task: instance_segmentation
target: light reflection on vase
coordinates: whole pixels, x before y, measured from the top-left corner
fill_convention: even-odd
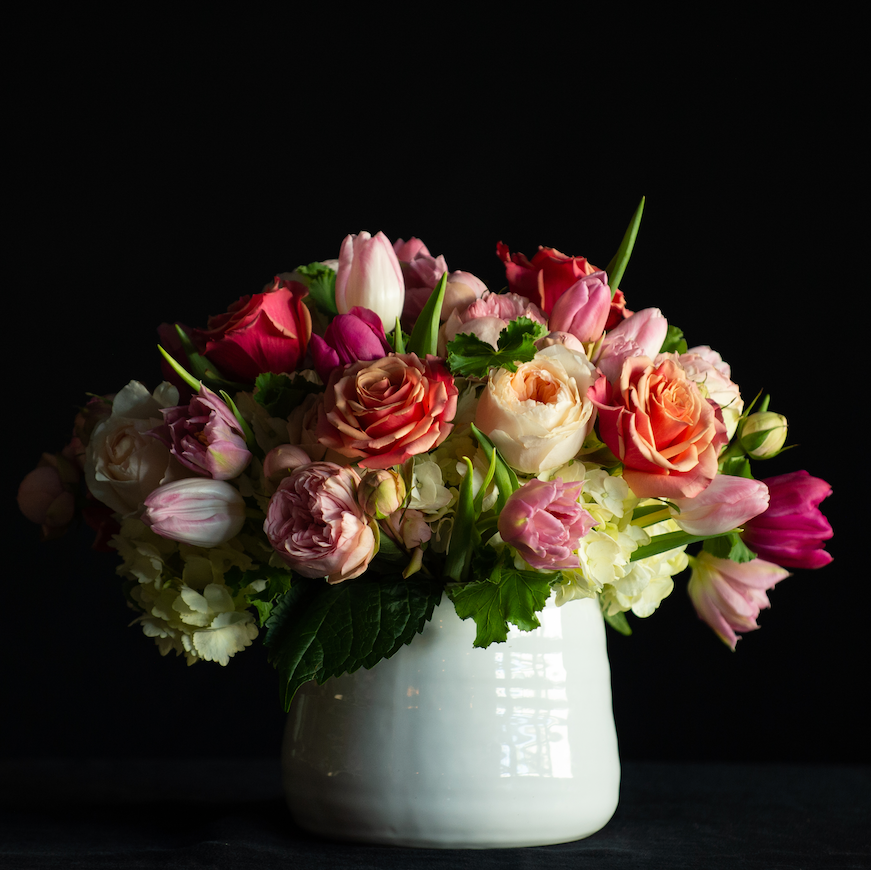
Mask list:
[[[292,812],[302,826],[328,837],[397,844],[454,847],[497,847],[564,842],[586,836],[605,825],[617,805],[619,766],[611,705],[610,680],[602,619],[595,601],[576,601],[558,609],[549,601],[539,630],[527,633],[512,629],[508,642],[474,650],[475,624],[459,620],[449,602],[442,604],[422,635],[388,661],[317,686],[311,682],[300,690],[289,715],[283,757],[286,790]]]

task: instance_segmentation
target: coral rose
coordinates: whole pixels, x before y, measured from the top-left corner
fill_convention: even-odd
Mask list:
[[[698,387],[675,361],[667,359],[656,365],[646,356],[625,359],[618,382],[612,384],[604,377],[600,378],[588,394],[599,410],[599,429],[602,440],[624,464],[623,476],[635,495],[640,497],[693,498],[704,490],[717,474],[719,449],[727,440],[724,426],[716,405],[703,397]]]
[[[379,360],[357,362],[343,371],[334,371],[327,386],[317,426],[318,442],[346,457],[360,460],[361,467],[382,469],[403,463],[412,456],[425,453],[440,444],[450,433],[456,409],[458,391],[451,376],[437,357],[428,356],[423,362],[414,354],[391,354]]]

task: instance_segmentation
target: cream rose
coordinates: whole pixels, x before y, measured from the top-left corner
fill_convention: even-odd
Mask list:
[[[530,362],[519,365],[515,373],[503,368],[493,370],[478,406],[475,422],[479,429],[490,438],[510,466],[521,473],[536,474],[561,466],[577,455],[595,419],[595,408],[587,396],[588,389],[596,380],[596,369],[583,354],[570,350],[562,345],[554,345],[541,350]]]
[[[171,454],[167,446],[150,432],[164,423],[160,410],[178,404],[178,390],[167,382],[161,383],[152,396],[140,382],[132,381],[113,398],[111,415],[96,426],[89,440],[85,464],[85,474],[89,491],[100,501],[122,516],[129,516],[139,509],[147,496],[161,485],[190,475]]]

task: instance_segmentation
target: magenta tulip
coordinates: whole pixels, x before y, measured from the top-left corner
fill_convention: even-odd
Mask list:
[[[763,480],[770,492],[770,506],[765,512],[745,523],[742,538],[747,547],[762,558],[783,566],[797,568],[820,568],[832,561],[832,556],[824,550],[824,542],[833,536],[833,530],[818,506],[833,490],[825,480],[811,476],[807,471],[802,470]]]
[[[362,360],[366,361],[379,359],[387,355],[392,349],[386,339],[384,327],[379,316],[369,309],[357,306],[346,314],[340,314],[334,318],[326,329],[323,338],[313,333],[310,342],[310,349],[315,369],[325,384],[334,369]]]

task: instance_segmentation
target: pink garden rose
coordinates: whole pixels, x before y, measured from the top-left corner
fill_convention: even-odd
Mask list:
[[[557,299],[581,278],[598,270],[582,257],[569,257],[552,248],[540,246],[530,262],[524,254],[510,254],[509,248],[500,241],[497,245],[497,255],[505,264],[509,290],[532,301],[546,314],[550,314]]]
[[[303,301],[309,290],[302,284],[276,276],[272,285],[262,293],[243,297],[233,304],[225,314],[211,317],[206,330],[193,330],[192,337],[200,353],[204,354],[227,379],[244,383],[253,383],[258,375],[265,372],[286,373],[294,371],[305,354],[311,333],[311,316]]]
[[[343,371],[335,371],[328,382],[318,423],[317,434],[320,443],[351,459],[359,459],[359,465],[366,468],[386,468],[405,462],[409,457],[427,452],[443,442],[451,430],[456,408],[458,391],[451,376],[438,358],[429,356],[423,362],[414,354],[391,354],[379,360],[357,362]]]
[[[725,429],[714,404],[704,398],[696,385],[676,362],[668,358],[655,366],[649,357],[630,357],[624,361],[619,381],[612,384],[603,375],[588,393],[599,412],[599,427],[602,440],[623,463],[623,476],[635,495],[640,497],[693,498],[703,491],[717,475],[719,450],[726,441]]]
[[[766,591],[791,574],[774,564],[758,559],[741,563],[715,557],[704,550],[694,557],[690,557],[692,572],[688,587],[688,592],[699,617],[711,627],[724,643],[734,650],[739,639],[736,632],[747,632],[758,628],[757,619],[761,610],[770,606]]]
[[[459,334],[472,334],[496,349],[500,332],[512,321],[520,317],[524,317],[547,326],[547,319],[539,308],[525,297],[512,293],[500,294],[487,292],[481,298],[474,301],[462,311],[456,309],[452,311],[445,323],[443,330],[443,339],[445,345]]]
[[[554,571],[564,568],[578,568],[580,563],[577,551],[581,540],[595,524],[595,519],[579,504],[582,482],[563,483],[561,479],[546,481],[534,479],[526,483],[509,497],[498,518],[498,528],[503,541],[513,547],[530,566],[539,570]]]
[[[822,567],[832,561],[832,556],[824,548],[824,542],[833,536],[832,527],[819,509],[819,504],[832,493],[831,486],[824,480],[812,476],[806,471],[802,470],[764,479],[770,493],[769,509],[745,524],[742,539],[749,549],[760,557],[782,566],[807,569]]]
[[[331,585],[356,577],[365,571],[375,552],[376,540],[367,518],[357,501],[358,475],[354,469],[327,462],[316,462],[295,469],[290,475],[282,480],[269,502],[264,530],[273,548],[296,573],[308,578],[325,578]]]

